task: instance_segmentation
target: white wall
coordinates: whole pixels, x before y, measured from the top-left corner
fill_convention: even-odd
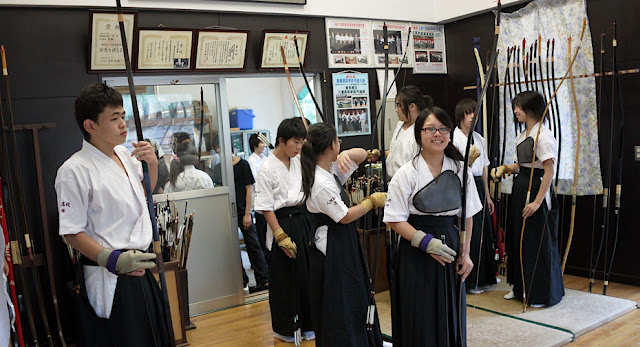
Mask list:
[[[252,78],[226,78],[228,105],[229,109],[236,108],[248,109],[253,109],[255,117],[254,124],[254,129],[271,129],[272,132],[276,130],[278,125],[283,118],[283,99],[281,91],[281,77],[256,77]]]
[[[229,12],[272,13],[297,15],[380,19],[422,22],[435,22],[435,5],[438,0],[395,0],[391,6],[388,1],[380,0],[308,0],[308,5],[291,5],[227,1],[191,0],[165,1],[159,0],[122,0],[122,7],[141,8],[154,8],[199,10]],[[115,0],[60,0],[56,1],[36,0],[0,0],[0,5],[15,5],[26,6],[31,5],[101,7],[115,7]]]

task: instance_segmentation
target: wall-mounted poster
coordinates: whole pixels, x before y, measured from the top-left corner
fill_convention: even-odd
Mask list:
[[[249,31],[235,30],[225,30],[217,29],[213,30],[205,29],[197,31],[196,61],[195,70],[244,70],[246,63],[246,54],[249,35]]]
[[[402,59],[406,59],[402,67],[413,67],[411,56],[412,52],[411,46],[407,49],[407,43],[409,39],[409,23],[396,23],[386,22],[389,51],[389,67],[399,67]],[[372,21],[372,32],[371,36],[373,44],[374,67],[384,67],[384,39],[383,30],[384,22]],[[409,51],[405,56],[405,50]]]
[[[367,135],[371,134],[370,102],[369,95],[369,87],[368,74],[350,71],[345,71],[332,74],[333,88],[334,114],[334,119],[338,136],[346,136]]]
[[[329,64],[329,68],[339,68],[347,66],[350,68],[357,67],[372,67],[371,57],[370,32],[370,21],[366,20],[357,20],[333,18],[326,18],[325,22]]]
[[[444,27],[443,25],[423,24],[411,23],[413,46],[414,74],[425,73],[447,73],[446,58]]]
[[[138,55],[137,64],[138,70],[191,70],[193,65],[192,62],[192,46],[194,35],[194,30],[190,29],[179,29],[156,28],[152,29],[140,29],[138,32]]]
[[[281,47],[284,48],[286,60],[288,67],[299,67],[296,50],[296,46],[294,42],[294,36],[296,39],[299,52],[304,67],[309,33],[308,31],[289,31],[291,32],[263,30],[263,37],[262,52],[260,69],[284,69],[284,65],[282,60]]]
[[[95,12],[91,12],[90,55],[89,71],[101,71],[99,72],[124,70],[126,69],[122,47],[118,18],[116,13]],[[137,13],[125,13],[124,19],[127,42],[130,57],[133,56],[133,40],[137,17]]]

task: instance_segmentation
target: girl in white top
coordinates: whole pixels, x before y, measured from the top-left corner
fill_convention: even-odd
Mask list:
[[[393,340],[394,346],[431,346],[466,345],[465,280],[474,266],[468,254],[472,235],[472,216],[482,209],[471,173],[467,179],[467,201],[460,200],[464,170],[463,157],[450,141],[450,133],[454,123],[443,109],[435,107],[420,113],[415,124],[414,138],[419,141],[420,151],[412,160],[401,167],[390,182],[384,217],[384,222],[389,224],[401,236],[395,260],[395,278],[391,285]],[[467,234],[462,245],[458,229],[460,222],[466,223]],[[459,220],[461,204],[466,204],[467,217],[465,221]]]
[[[340,143],[334,126],[324,123],[311,125],[302,152],[302,165],[303,191],[305,195],[307,208],[313,216],[314,241],[309,250],[310,286],[317,346],[382,346],[382,341],[380,328],[375,311],[373,316],[367,315],[367,308],[375,308],[369,299],[371,291],[369,275],[354,222],[373,208],[385,206],[386,193],[374,193],[360,204],[350,207],[343,185],[367,156],[365,149],[353,148],[340,153]]]
[[[187,141],[178,145],[176,149],[177,157],[170,163],[170,170],[169,179],[165,185],[164,192],[168,193],[213,188],[214,184],[210,176],[203,171],[196,168],[198,161],[196,149],[192,142]]]
[[[395,103],[395,107],[399,120],[391,138],[390,147],[385,154],[387,171],[388,176],[392,177],[400,167],[412,159],[418,152],[418,145],[415,140],[414,135],[414,124],[419,113],[423,110],[433,106],[433,101],[430,96],[424,95],[417,86],[404,86],[398,93]]]
[[[471,259],[475,265],[470,275],[467,290],[472,294],[479,294],[483,292],[482,286],[496,284],[497,264],[495,260],[495,250],[493,236],[493,229],[490,215],[494,209],[494,204],[490,197],[486,167],[490,164],[484,144],[484,138],[474,130],[472,136],[473,140],[469,156],[469,163],[483,207],[482,212],[474,215],[474,229],[470,252]],[[468,137],[471,128],[477,102],[471,99],[462,99],[456,106],[455,115],[457,126],[453,133],[453,143],[463,156],[465,156]]]
[[[512,291],[505,295],[505,299],[522,298],[525,294],[528,303],[533,307],[551,306],[561,301],[564,291],[563,279],[560,267],[560,254],[558,248],[558,205],[556,197],[550,190],[558,147],[557,142],[548,127],[541,124],[541,119],[545,106],[544,98],[538,92],[526,91],[519,94],[512,100],[513,110],[517,121],[526,125],[525,130],[516,137],[516,163],[509,165],[503,165],[491,171],[493,177],[515,174],[509,208],[506,249],[509,256],[507,280],[513,287]],[[534,201],[529,201],[527,192],[531,174],[533,177],[530,196]],[[525,216],[527,218],[524,233],[520,234]],[[532,170],[532,160],[534,149],[536,155]],[[526,276],[522,276],[523,269]]]

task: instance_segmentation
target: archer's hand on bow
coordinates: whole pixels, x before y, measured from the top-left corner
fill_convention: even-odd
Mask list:
[[[366,214],[374,208],[380,208],[385,206],[387,195],[387,193],[381,192],[377,192],[372,194],[366,198],[362,201],[360,203],[363,207]]]
[[[368,150],[367,153],[367,160],[370,162],[374,162],[379,160],[381,154],[379,150],[378,149],[374,149],[372,150]]]
[[[492,169],[491,172],[491,176],[494,181],[495,182],[499,181],[500,178],[503,178],[514,173],[511,170],[508,165],[502,165],[500,166]]]
[[[472,145],[470,149],[469,156],[469,167],[471,167],[475,161],[480,155],[480,150],[474,145]]]
[[[297,247],[295,243],[291,239],[283,230],[282,228],[279,228],[273,232],[274,237],[276,242],[280,248],[284,251],[287,256],[295,260],[297,253]]]

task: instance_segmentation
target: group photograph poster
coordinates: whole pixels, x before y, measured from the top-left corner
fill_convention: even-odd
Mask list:
[[[387,27],[387,35],[389,50],[389,67],[399,67],[403,58],[405,59],[402,67],[412,67],[411,51],[411,47],[406,45],[409,39],[409,33],[410,23],[398,23],[386,22]],[[385,22],[379,21],[372,21],[372,37],[374,53],[374,67],[384,67],[384,42],[383,27]],[[405,55],[405,51],[408,47],[409,52]]]
[[[350,68],[365,67],[372,67],[371,56],[370,21],[366,20],[327,18],[325,22],[329,65],[330,68],[339,68],[347,66]]]
[[[367,135],[371,134],[370,101],[369,94],[369,84],[368,73],[348,72],[340,72],[332,74],[333,89],[334,115],[334,119],[338,136],[348,136]]]
[[[413,42],[414,66],[413,74],[428,73],[447,73],[446,62],[444,27],[441,25],[411,23]]]

